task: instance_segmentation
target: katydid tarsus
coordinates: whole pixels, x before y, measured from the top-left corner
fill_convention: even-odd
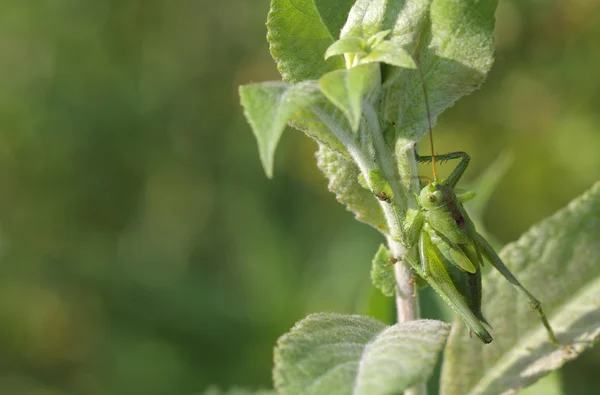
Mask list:
[[[416,156],[417,162],[431,162],[433,177],[422,189],[417,197],[418,209],[409,210],[404,226],[403,243],[408,249],[406,258],[417,273],[445,299],[471,330],[485,343],[490,343],[493,339],[483,324],[488,324],[481,313],[481,268],[486,260],[505,277],[526,300],[530,307],[538,313],[552,343],[559,344],[538,300],[518,281],[484,237],[477,232],[473,223],[467,214],[462,204],[474,197],[474,193],[466,192],[456,193],[454,188],[468,166],[470,159],[469,155],[463,152],[455,152],[439,155],[434,153],[430,112],[424,79],[419,66],[416,65],[421,77],[429,126],[431,156]],[[436,161],[444,161],[452,159],[460,159],[459,163],[447,178],[440,180],[437,175]]]

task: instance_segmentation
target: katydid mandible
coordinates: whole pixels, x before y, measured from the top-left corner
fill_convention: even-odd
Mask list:
[[[474,193],[467,192],[457,193],[453,190],[469,164],[470,156],[462,151],[439,155],[434,153],[430,113],[424,79],[419,64],[417,69],[421,75],[425,102],[429,124],[429,136],[431,148],[431,156],[416,156],[417,162],[432,162],[433,179],[421,191],[417,198],[418,210],[409,210],[404,226],[403,244],[408,248],[407,259],[416,272],[432,286],[463,320],[469,328],[473,332],[485,343],[490,343],[493,339],[483,324],[488,324],[481,313],[481,268],[486,260],[505,277],[526,300],[532,309],[537,311],[552,343],[559,344],[538,300],[518,281],[484,237],[477,232],[473,223],[467,214],[462,204],[474,197]],[[460,162],[448,177],[442,180],[438,179],[435,161],[444,161],[459,158]]]

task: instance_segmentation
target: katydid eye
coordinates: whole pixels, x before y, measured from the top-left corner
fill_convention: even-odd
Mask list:
[[[434,195],[432,194],[433,195],[428,195],[427,198],[430,202],[435,202],[436,199]]]

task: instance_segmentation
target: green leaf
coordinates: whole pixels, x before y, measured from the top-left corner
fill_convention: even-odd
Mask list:
[[[363,39],[354,37],[349,38],[341,39],[335,42],[326,50],[325,55],[325,60],[332,56],[338,55],[342,55],[346,53],[366,53],[366,44]]]
[[[379,72],[379,68],[375,65],[364,65],[342,70],[338,70],[325,74],[319,81],[319,87],[324,95],[337,107],[345,114],[353,131],[357,131],[359,127],[362,113],[362,100],[368,90],[372,90],[374,86],[378,86]]]
[[[339,153],[322,144],[319,144],[319,149],[316,154],[317,160],[317,165],[329,180],[328,189],[335,193],[338,201],[345,205],[347,209],[355,214],[355,218],[372,226],[383,233],[388,233],[388,229],[381,206],[369,190],[362,187],[357,181],[361,173],[355,163],[350,159],[348,159]]]
[[[379,62],[398,67],[415,69],[416,66],[410,54],[398,43],[390,41],[382,41],[365,57],[361,59],[361,63]]]
[[[321,20],[327,29],[331,37],[336,39],[340,37],[340,31],[346,22],[350,10],[355,0],[313,0],[316,8],[321,18]]]
[[[470,93],[481,85],[493,63],[495,12],[498,0],[437,0],[431,3],[425,0],[407,0],[404,6],[397,16],[390,39],[408,49],[420,66],[428,93],[432,122],[436,121],[436,117],[461,97]],[[420,73],[408,69],[393,68],[384,77],[386,118],[396,123],[399,136],[417,141],[426,133],[428,122],[423,87]]]
[[[270,51],[277,64],[278,69],[284,81],[289,82],[297,82],[312,79],[318,79],[324,74],[332,70],[345,68],[343,59],[336,57],[324,60],[324,54],[326,50],[335,40],[324,24],[312,0],[271,0],[271,7],[267,20],[267,27],[268,31],[267,38],[270,44]]]
[[[394,272],[394,268],[389,259],[393,259],[393,254],[382,244],[379,248],[372,262],[371,277],[374,286],[381,290],[382,293],[387,296],[394,296],[396,289],[396,282]]]
[[[275,351],[274,381],[278,394],[285,395],[289,394],[298,395],[314,394],[343,395],[349,394],[364,395],[394,394],[426,380],[431,373],[447,335],[449,325],[440,321],[420,320],[389,326],[371,318],[362,316],[321,313],[310,315],[296,324],[293,329],[279,339]]]
[[[314,82],[310,82],[293,85],[277,82],[267,82],[256,84],[240,86],[240,96],[245,115],[257,140],[261,161],[267,176],[271,179],[273,172],[273,163],[275,150],[285,126],[295,113],[318,100],[321,96]]]
[[[591,346],[600,336],[600,226],[600,181],[590,190],[550,217],[535,225],[517,241],[506,246],[499,255],[519,280],[541,302],[560,343],[571,346],[558,348],[547,342],[547,334],[536,313],[532,311],[523,298],[498,272],[492,270],[483,282],[483,313],[488,319],[495,333],[493,343],[486,346],[471,338],[468,330],[460,320],[455,321],[445,354],[442,379],[443,394],[496,394],[513,393],[563,365]]]

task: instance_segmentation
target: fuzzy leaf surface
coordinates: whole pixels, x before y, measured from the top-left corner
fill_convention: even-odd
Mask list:
[[[432,320],[420,320],[389,326],[371,318],[362,316],[321,313],[310,315],[296,324],[293,329],[279,339],[275,352],[274,382],[278,393],[284,395],[328,394],[333,395],[378,395],[399,393],[416,384],[424,382],[432,372],[437,356],[445,341],[448,331],[448,324]]]
[[[270,46],[270,51],[285,82],[297,82],[312,79],[318,79],[324,74],[332,70],[344,68],[344,63],[342,57],[333,57],[327,60],[324,59],[324,54],[327,48],[337,40],[325,25],[313,1],[309,0],[272,0],[267,20],[268,39]],[[335,26],[339,17],[328,19],[331,29],[335,31]]]
[[[390,259],[393,258],[393,254],[382,244],[379,248],[372,262],[371,277],[373,285],[379,289],[386,296],[394,296],[396,291],[396,282],[393,265]]]

